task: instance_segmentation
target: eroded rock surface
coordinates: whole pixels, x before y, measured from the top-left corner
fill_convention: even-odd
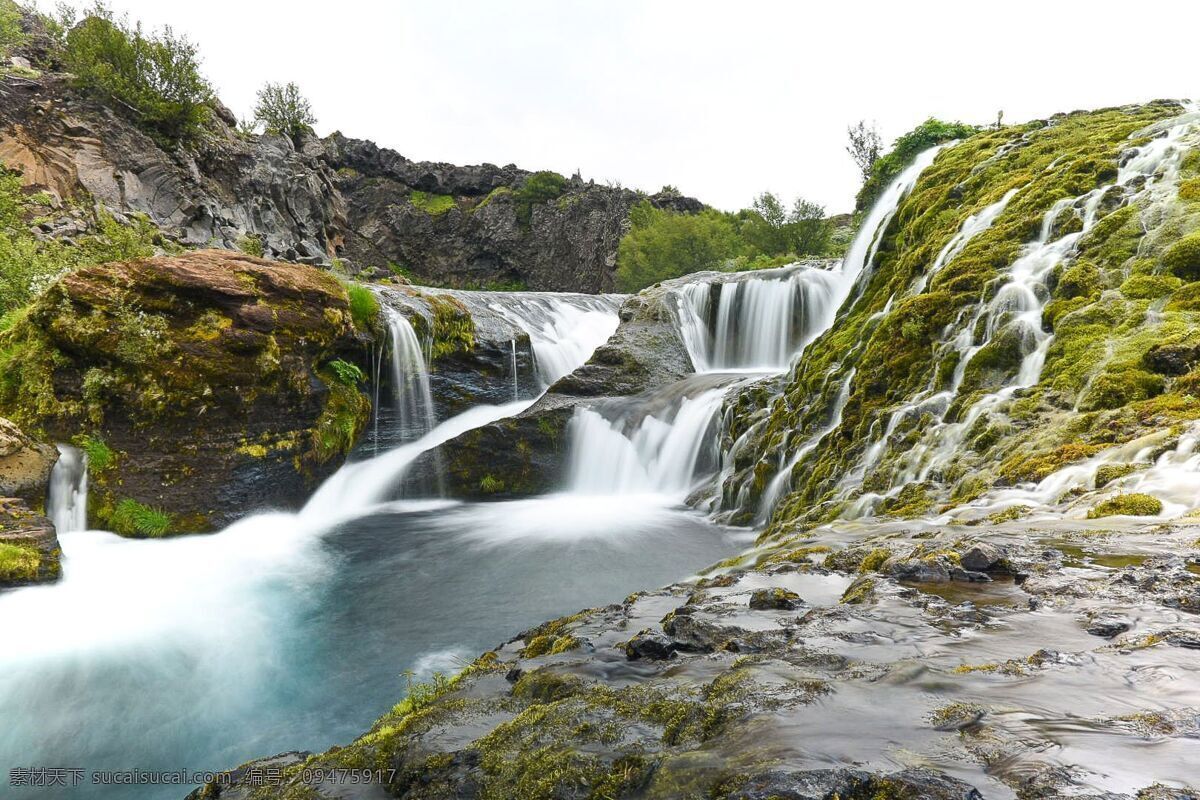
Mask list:
[[[0,589],[16,586],[54,581],[61,575],[60,557],[61,553],[54,525],[45,517],[32,511],[24,501],[18,498],[0,497]]]

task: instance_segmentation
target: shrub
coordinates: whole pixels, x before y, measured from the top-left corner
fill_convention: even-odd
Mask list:
[[[147,34],[139,23],[131,25],[99,3],[84,18],[66,33],[63,62],[81,87],[132,112],[139,124],[162,142],[172,144],[195,138],[208,116],[208,103],[212,96],[212,88],[200,74],[196,47],[184,37],[176,37],[169,26],[159,32]]]
[[[567,179],[557,173],[550,171],[539,171],[528,176],[520,187],[512,192],[516,207],[516,215],[519,222],[526,227],[531,226],[533,205],[547,202],[560,196],[566,189]]]
[[[241,252],[254,257],[263,258],[265,251],[263,241],[261,236],[253,234],[244,234],[237,239],[236,245]]]
[[[978,127],[958,122],[946,122],[931,117],[911,131],[897,139],[891,152],[877,159],[872,165],[870,177],[865,181],[856,198],[856,208],[861,211],[869,208],[892,180],[897,176],[922,152],[934,146],[948,141],[967,137],[978,131]]]
[[[683,214],[655,208],[644,200],[630,211],[630,231],[619,242],[617,281],[623,291],[634,292],[660,281],[698,271],[719,268],[723,262],[739,254],[744,247],[730,216],[709,208],[696,214]]]
[[[346,288],[352,317],[357,328],[364,331],[372,328],[380,310],[378,300],[370,289],[360,284],[354,283],[347,283]]]
[[[163,536],[170,530],[172,518],[167,512],[145,505],[131,499],[126,499],[119,501],[107,521],[114,532],[124,536],[155,538]]]
[[[1187,281],[1192,281],[1200,279],[1200,230],[1182,238],[1173,244],[1164,254],[1162,259],[1163,265],[1169,272]]]
[[[95,475],[103,472],[113,465],[116,458],[115,454],[103,439],[94,435],[81,435],[75,439],[75,443],[87,456],[89,472]]]
[[[16,47],[23,43],[27,37],[21,25],[22,15],[20,7],[11,0],[0,0],[0,55],[7,55]]]
[[[1156,516],[1162,512],[1163,506],[1160,500],[1150,495],[1139,493],[1117,495],[1102,502],[1090,509],[1087,516],[1092,519],[1118,515],[1143,516]]]
[[[258,92],[256,105],[254,111],[254,120],[263,124],[265,129],[269,133],[288,136],[294,139],[312,128],[317,122],[308,100],[302,96],[295,82],[280,84],[267,82]]]

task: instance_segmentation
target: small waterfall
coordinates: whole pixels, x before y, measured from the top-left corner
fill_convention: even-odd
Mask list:
[[[725,394],[725,387],[717,387],[680,399],[677,406],[669,407],[658,415],[636,416],[637,409],[612,421],[590,408],[578,408],[571,422],[569,434],[572,445],[568,484],[574,493],[590,495],[656,493],[685,497],[701,476],[705,455],[710,466],[715,466],[715,437],[712,429]]]
[[[48,514],[59,534],[87,530],[87,507],[88,493],[87,456],[81,449],[63,444],[56,444],[60,456],[51,473],[47,505]]]
[[[832,321],[844,282],[844,276],[838,271],[809,267],[795,267],[768,271],[746,278],[724,281],[690,283],[679,289],[681,333],[698,372],[746,371],[763,372],[781,372],[818,335],[828,328]]]
[[[519,399],[519,381],[516,344],[516,338],[510,340],[510,372],[512,380],[512,401],[515,402]]]
[[[431,393],[428,368],[421,344],[409,320],[397,310],[385,306],[385,314],[390,337],[392,376],[395,410],[404,441],[411,441],[419,438],[433,429],[435,422],[433,402]]]

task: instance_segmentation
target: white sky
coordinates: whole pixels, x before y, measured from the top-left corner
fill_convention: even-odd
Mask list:
[[[1200,24],[1200,3],[1090,0],[921,0],[799,3],[740,0],[443,0],[439,2],[208,0],[111,0],[111,6],[153,26],[169,23],[199,44],[206,74],[235,114],[248,115],[261,82],[295,80],[312,102],[321,135],[336,130],[392,148],[412,159],[549,169],[652,191],[668,183],[717,207],[739,209],[764,190],[816,200],[833,212],[849,210],[859,177],[844,149],[846,127],[861,118],[876,122],[887,143],[928,116],[991,123],[1001,108],[1010,123],[1065,111],[1161,98],[1200,96],[1195,40]]]

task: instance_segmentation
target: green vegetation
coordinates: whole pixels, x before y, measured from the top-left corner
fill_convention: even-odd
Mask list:
[[[329,395],[321,414],[316,421],[313,437],[312,456],[318,464],[324,464],[336,456],[346,456],[354,445],[370,417],[371,405],[369,400],[357,387],[357,381],[346,382],[335,366],[336,360],[318,372],[318,376],[329,390]]]
[[[310,131],[317,121],[312,112],[309,101],[303,97],[295,83],[280,84],[267,82],[258,92],[256,104],[253,114],[254,122],[262,124],[267,133],[286,136],[295,139],[305,132]]]
[[[1088,511],[1088,518],[1093,519],[1118,515],[1147,516],[1156,516],[1162,512],[1163,506],[1161,501],[1150,495],[1139,493],[1130,493],[1117,495],[1100,503]]]
[[[41,565],[41,553],[35,546],[0,542],[0,583],[32,581],[37,578]]]
[[[642,201],[630,211],[630,229],[619,243],[617,282],[622,291],[634,292],[660,281],[704,270],[735,270],[769,268],[787,264],[802,256],[820,256],[830,253],[832,229],[822,207],[798,198],[789,211],[774,194],[765,193],[756,198],[752,207],[733,214],[709,208],[694,214],[685,214],[653,207],[649,201]]]
[[[239,250],[247,255],[259,258],[263,258],[265,252],[263,239],[260,235],[250,234],[245,234],[236,240],[236,245]]]
[[[560,174],[550,171],[542,171],[531,174],[512,194],[516,209],[517,220],[526,230],[532,225],[532,209],[534,205],[541,204],[557,198],[566,190],[567,180]],[[480,206],[486,205],[491,196],[489,195]]]
[[[333,372],[337,380],[344,385],[353,387],[359,384],[366,381],[366,377],[362,370],[356,365],[340,359],[337,359],[330,362],[328,366]]]
[[[170,531],[173,521],[171,515],[163,511],[127,498],[119,501],[108,516],[107,523],[115,533],[124,536],[143,538],[156,538],[164,536]]]
[[[0,56],[7,57],[14,48],[24,43],[27,37],[21,26],[22,13],[20,7],[11,0],[0,0]]]
[[[1165,268],[1174,275],[1187,281],[1194,281],[1200,279],[1200,230],[1180,239],[1167,249],[1162,258],[1162,263]]]
[[[81,87],[111,102],[118,108],[129,112],[144,129],[167,144],[174,144],[195,138],[208,118],[212,89],[200,73],[195,46],[183,37],[177,37],[168,26],[155,33],[145,33],[140,23],[130,24],[126,18],[116,16],[106,7],[98,2],[81,21],[70,27],[65,36],[62,61]]]
[[[374,293],[364,285],[348,281],[345,286],[351,313],[355,326],[361,331],[368,331],[374,329],[380,312],[380,305]]]
[[[856,198],[857,209],[862,212],[869,208],[893,179],[898,175],[922,152],[933,146],[952,140],[966,138],[977,132],[979,127],[958,122],[949,123],[931,117],[911,131],[898,138],[889,153],[871,161],[870,172]]]
[[[412,205],[416,208],[423,211],[431,216],[439,216],[456,207],[455,199],[449,195],[433,194],[415,190],[410,193],[409,199]]]
[[[74,443],[87,455],[88,471],[93,475],[97,475],[106,471],[116,463],[116,455],[104,440],[97,435],[86,434],[75,438]]]
[[[17,317],[7,315],[24,306],[55,279],[81,266],[118,260],[147,257],[153,254],[159,233],[145,217],[135,217],[129,226],[120,225],[101,208],[95,219],[95,233],[79,238],[74,245],[54,240],[39,241],[29,230],[30,221],[46,214],[49,201],[44,195],[33,195],[23,192],[20,175],[0,169],[0,312],[6,315],[4,328],[11,327]]]

